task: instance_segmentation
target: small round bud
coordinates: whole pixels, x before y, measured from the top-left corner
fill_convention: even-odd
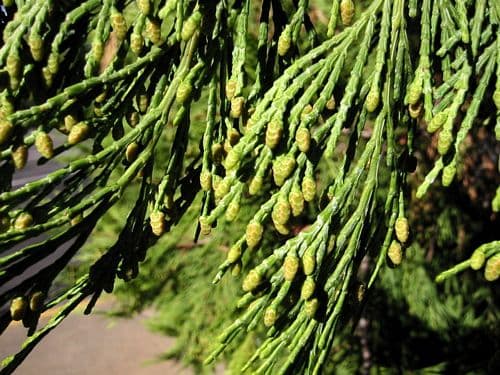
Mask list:
[[[302,109],[301,116],[301,120],[306,120],[308,115],[313,111],[313,109],[312,105],[308,104]]]
[[[184,23],[181,32],[181,39],[184,41],[188,41],[193,35],[195,31],[199,28],[202,17],[201,13],[199,11],[195,11]]]
[[[12,48],[10,52],[7,57],[7,59],[5,65],[5,69],[9,75],[11,80],[19,80],[21,72],[22,65],[21,60],[18,53],[16,48]]]
[[[441,128],[442,125],[446,122],[448,115],[447,111],[441,111],[434,116],[429,123],[427,127],[427,131],[431,133],[435,132],[436,131]]]
[[[306,153],[308,152],[310,147],[311,141],[311,135],[309,129],[305,127],[299,127],[295,135],[295,140],[300,151]]]
[[[43,67],[42,70],[42,76],[44,80],[44,82],[47,88],[49,88],[52,86],[53,82],[53,75],[49,70],[47,67]]]
[[[313,248],[309,247],[305,252],[303,256],[302,257],[302,261],[304,274],[308,276],[313,274],[314,271],[316,266],[316,259],[315,252]]]
[[[17,321],[19,321],[23,319],[27,310],[28,306],[28,304],[26,300],[26,298],[21,296],[22,297],[17,297],[13,299],[12,300],[10,306],[10,313],[12,320]]]
[[[43,58],[43,41],[41,37],[39,35],[35,34],[31,34],[29,37],[28,42],[30,49],[31,54],[34,60],[38,62],[42,60]]]
[[[273,165],[273,174],[274,180],[277,186],[282,186],[287,178],[291,175],[294,170],[296,166],[296,162],[295,158],[291,155],[282,155],[276,159]]]
[[[254,221],[252,221],[247,225],[246,230],[246,242],[249,249],[251,249],[257,247],[260,242],[262,238],[264,229],[262,225],[258,222]]]
[[[336,107],[336,102],[334,97],[333,96],[327,101],[326,106],[326,108],[331,111],[333,111]]]
[[[153,211],[150,215],[150,224],[152,231],[153,234],[157,236],[161,236],[165,231],[166,227],[165,215],[163,212],[159,211]]]
[[[233,97],[231,100],[231,108],[230,113],[231,117],[236,118],[242,117],[241,116],[243,112],[245,100],[242,96],[237,96],[239,97]]]
[[[278,315],[276,309],[273,307],[271,306],[267,308],[266,309],[264,313],[264,324],[266,327],[270,327],[274,325],[278,317]]]
[[[176,94],[176,99],[177,103],[182,105],[191,99],[192,90],[193,88],[190,82],[186,81],[184,81],[179,84]]]
[[[262,177],[257,175],[253,177],[249,185],[249,194],[252,195],[256,195],[261,191],[263,186],[263,182],[264,182]]]
[[[286,281],[293,281],[299,269],[300,262],[298,257],[295,255],[288,254],[285,258],[283,264],[283,274]]]
[[[305,203],[304,197],[300,189],[296,186],[294,186],[291,191],[288,197],[292,212],[292,216],[296,217],[301,215],[304,209],[304,201]]]
[[[355,6],[353,1],[351,0],[341,0],[340,5],[340,13],[342,22],[344,26],[349,26],[351,23],[355,13]]]
[[[240,152],[240,148],[236,147],[235,147],[230,150],[229,151],[224,162],[224,165],[225,169],[229,171],[235,169],[233,168],[237,167],[240,161],[241,157]]]
[[[488,259],[485,266],[484,275],[485,279],[490,282],[495,281],[499,278],[500,274],[500,254],[497,253]]]
[[[139,122],[140,120],[140,116],[138,112],[134,111],[127,113],[125,118],[130,127],[134,128]]]
[[[19,214],[15,220],[14,224],[14,228],[17,230],[22,230],[27,228],[32,225],[33,221],[34,221],[32,215],[26,212],[22,212],[24,213]]]
[[[233,263],[237,262],[241,257],[242,251],[241,245],[235,244],[230,249],[227,254],[227,261],[232,264]]]
[[[44,301],[46,297],[45,293],[41,291],[36,291],[30,296],[29,305],[30,310],[34,312],[37,312],[42,310],[44,306]]]
[[[239,199],[233,199],[229,204],[226,210],[225,216],[227,221],[231,222],[235,220],[239,212],[240,208],[240,204]]]
[[[149,105],[149,99],[148,95],[144,94],[140,94],[137,99],[137,103],[139,111],[139,112],[143,114],[146,113]]]
[[[11,155],[15,168],[19,170],[24,168],[27,162],[28,156],[28,147],[24,145],[20,145],[13,150]]]
[[[237,277],[241,273],[242,267],[242,262],[240,261],[237,262],[231,265],[231,274],[233,277]]]
[[[226,96],[228,100],[232,100],[236,92],[237,88],[237,84],[236,80],[232,79],[229,79],[227,82],[225,87],[226,91]]]
[[[72,127],[68,135],[68,136],[67,140],[68,144],[73,145],[78,143],[86,139],[90,131],[90,127],[84,122],[79,122]]]
[[[235,146],[239,141],[240,137],[240,133],[235,128],[231,128],[228,132],[227,135],[227,139],[228,139],[231,146]]]
[[[104,45],[101,40],[94,40],[92,43],[91,47],[92,49],[92,54],[95,61],[99,61],[102,59],[104,52]]]
[[[137,6],[139,10],[142,14],[148,16],[151,10],[151,4],[150,0],[136,0]]]
[[[222,162],[225,153],[224,148],[220,143],[216,143],[211,146],[211,150],[212,160],[215,164],[219,164]]]
[[[160,25],[156,20],[148,19],[147,25],[146,26],[146,30],[147,36],[152,43],[156,45],[158,45],[162,43],[161,34],[161,30]]]
[[[10,121],[6,119],[0,119],[0,145],[1,145],[7,142],[10,138],[13,132],[14,128],[14,127]]]
[[[380,100],[380,95],[379,91],[377,87],[373,86],[370,90],[366,98],[366,103],[365,101],[366,107],[368,112],[374,112],[377,108],[379,104]]]
[[[118,12],[115,8],[111,13],[110,17],[112,29],[113,29],[118,40],[121,41],[125,39],[127,33],[128,27],[125,18],[122,13]]]
[[[291,213],[291,208],[289,203],[286,199],[282,198],[279,198],[277,202],[274,206],[272,212],[272,219],[275,224],[282,224],[282,225],[286,224],[289,220]]]
[[[46,133],[42,131],[41,131],[37,133],[35,140],[35,146],[37,150],[41,155],[47,159],[49,159],[53,157],[54,151],[53,146],[53,142],[50,136]]]
[[[130,163],[136,160],[139,150],[139,145],[136,143],[138,142],[133,142],[129,144],[126,149],[125,156],[126,160]]]
[[[473,253],[470,258],[470,267],[474,270],[478,270],[483,267],[486,261],[486,256],[483,250],[481,249],[476,249]]]
[[[58,54],[55,53],[51,53],[48,58],[47,63],[47,68],[49,72],[53,75],[54,75],[58,72],[59,68],[59,58]]]
[[[216,187],[214,187],[215,198],[217,199],[221,199],[229,193],[231,186],[231,182],[228,178],[224,178]]]
[[[302,190],[305,202],[311,202],[314,200],[316,193],[316,183],[314,179],[310,176],[305,176],[302,181]]]
[[[202,216],[199,218],[200,230],[203,235],[209,235],[211,231],[211,223],[208,222],[208,218],[206,216]]]
[[[455,162],[451,162],[451,163],[445,166],[443,170],[442,177],[442,185],[446,187],[451,185],[452,182],[456,174],[457,169],[456,168],[456,164]]]
[[[283,30],[280,36],[279,35],[277,50],[279,55],[282,56],[286,55],[289,50],[291,46],[292,38],[292,33],[291,26],[287,25]]]
[[[203,191],[210,191],[212,187],[212,175],[209,171],[205,170],[203,170],[200,174],[200,185]]]
[[[246,292],[249,292],[255,290],[262,282],[262,277],[260,273],[255,270],[251,270],[245,278],[242,285],[242,289]]]
[[[393,240],[390,245],[390,246],[388,250],[388,256],[391,262],[396,266],[400,265],[401,264],[403,255],[402,248],[399,242]]]
[[[403,217],[398,217],[395,223],[395,228],[396,238],[402,243],[406,243],[409,237],[409,224],[407,218]]]
[[[305,311],[308,317],[310,318],[314,318],[319,307],[319,302],[317,298],[312,298],[314,299],[307,300],[305,303]]]
[[[419,101],[422,94],[423,89],[422,87],[422,83],[418,75],[410,85],[408,89],[408,103],[411,105],[416,105]]]
[[[144,39],[141,35],[136,33],[132,33],[130,37],[130,48],[135,55],[140,55],[142,51],[144,44]]]
[[[78,121],[75,116],[69,114],[65,116],[64,121],[64,126],[65,128],[68,132],[71,131],[72,127],[78,123]]]
[[[269,123],[266,130],[265,141],[266,144],[269,148],[274,149],[279,143],[282,137],[284,129],[281,120],[277,119],[278,118],[273,118]]]
[[[453,135],[451,131],[445,128],[439,133],[438,140],[438,144],[437,148],[439,153],[443,155],[447,153],[453,141]]]
[[[305,300],[309,300],[313,295],[315,291],[316,285],[315,280],[311,277],[307,277],[304,282],[301,289],[301,298]]]

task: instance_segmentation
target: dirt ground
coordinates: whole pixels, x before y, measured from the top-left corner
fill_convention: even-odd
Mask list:
[[[83,315],[81,310],[74,312],[53,331],[34,349],[23,363],[14,373],[21,375],[98,375],[102,374],[139,375],[174,375],[191,375],[193,371],[184,367],[176,361],[157,361],[159,356],[174,344],[174,339],[150,332],[143,323],[150,313],[146,312],[131,319],[117,318],[110,318],[103,315],[102,311],[111,306],[112,301],[108,299],[98,304],[92,314],[87,316]],[[17,352],[26,334],[25,328],[17,322],[10,326],[0,337],[0,359]],[[50,311],[44,315],[45,321],[50,318]]]

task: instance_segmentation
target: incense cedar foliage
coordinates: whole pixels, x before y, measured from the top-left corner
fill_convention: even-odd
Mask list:
[[[29,335],[18,353],[3,359],[1,373],[11,373],[48,332],[52,330],[81,303],[89,314],[102,292],[114,292],[122,303],[121,313],[130,313],[151,305],[155,307],[154,329],[178,336],[177,344],[168,354],[209,373],[217,361],[225,361],[228,373],[340,373],[417,370],[459,373],[496,373],[500,365],[498,318],[500,251],[498,232],[500,201],[499,153],[500,125],[500,4],[495,0],[252,1],[122,0],[19,0],[3,2],[0,58],[0,325],[2,332],[14,320],[22,320]],[[40,165],[54,159],[59,168],[18,187],[13,181],[34,157]],[[37,320],[48,308],[57,308],[57,314],[43,327]],[[38,273],[24,272],[36,266]]]

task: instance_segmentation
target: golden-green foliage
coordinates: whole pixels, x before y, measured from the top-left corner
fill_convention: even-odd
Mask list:
[[[450,321],[460,325],[461,334],[488,328],[496,309],[489,306],[480,313],[462,298],[466,290],[449,287],[451,277],[472,267],[492,283],[499,278],[499,245],[493,229],[499,207],[498,166],[500,67],[500,8],[494,0],[255,1],[137,0],[88,0],[82,1],[22,0],[3,2],[6,12],[0,56],[0,281],[0,305],[11,305],[0,318],[2,329],[13,320],[23,319],[30,336],[18,354],[4,359],[2,373],[11,373],[36,344],[88,296],[88,313],[102,293],[116,291],[130,311],[152,303],[165,319],[154,326],[180,338],[173,354],[206,370],[225,354],[231,370],[283,374],[291,372],[317,374],[342,361],[364,367],[463,369],[444,355],[385,363],[383,355],[367,360],[368,332],[363,322],[358,346],[348,327],[368,320],[373,327],[389,322],[365,311],[373,294],[393,306],[407,303],[406,318],[451,344]],[[434,210],[444,198],[439,188],[449,187],[460,200],[464,189],[481,214],[459,211],[468,204],[456,205],[455,211]],[[14,182],[32,154],[40,164],[57,161],[63,164],[19,186]],[[53,285],[63,271],[75,268],[80,277],[56,291]],[[36,328],[42,311],[61,304],[58,314],[43,327]],[[431,248],[425,258],[436,259],[440,268],[425,263],[417,252],[416,241]],[[478,218],[481,225],[468,235],[464,222]],[[485,152],[480,164],[474,163],[473,143]],[[445,251],[461,248],[460,257],[434,251],[434,245]],[[464,366],[487,362],[485,350],[480,360],[463,359]],[[489,299],[494,293],[492,286],[476,289]],[[441,302],[438,283],[443,283],[447,296]],[[362,357],[347,353],[351,347],[361,351]]]

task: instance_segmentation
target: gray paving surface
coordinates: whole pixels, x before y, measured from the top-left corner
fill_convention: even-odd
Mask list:
[[[21,375],[96,375],[105,374],[136,375],[178,375],[190,375],[194,372],[185,368],[179,363],[175,361],[155,361],[161,354],[174,344],[174,339],[149,332],[143,322],[147,318],[148,312],[131,319],[115,318],[111,319],[98,312],[109,307],[109,300],[99,304],[94,312],[88,316],[84,316],[81,311],[76,311],[72,314],[58,327],[42,340],[23,363],[14,373]],[[0,359],[17,351],[25,337],[26,331],[21,324],[17,323],[11,325],[0,338]]]

